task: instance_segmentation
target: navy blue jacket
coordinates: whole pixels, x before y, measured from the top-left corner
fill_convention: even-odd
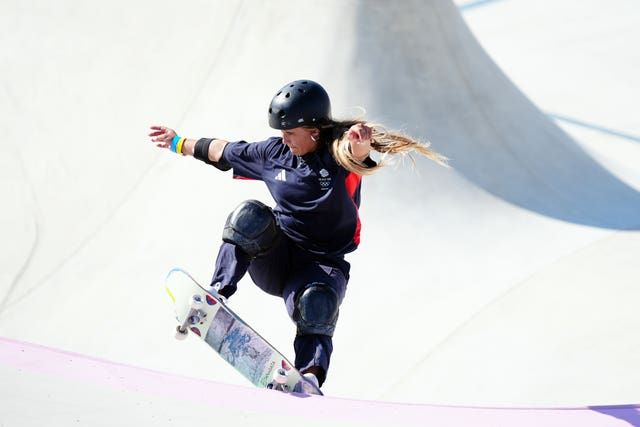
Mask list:
[[[356,249],[360,241],[360,221],[358,213],[360,202],[361,176],[351,172],[338,165],[326,146],[322,145],[314,152],[301,156],[294,155],[282,141],[282,137],[273,137],[264,141],[252,143],[243,141],[231,142],[225,146],[222,160],[232,167],[235,179],[252,179],[264,181],[276,203],[273,211],[283,232],[299,246],[314,254],[333,257],[341,256]]]

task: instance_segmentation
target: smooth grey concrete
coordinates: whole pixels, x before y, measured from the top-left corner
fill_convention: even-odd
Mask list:
[[[325,391],[333,396],[401,401],[482,405],[577,405],[633,403],[640,377],[634,368],[640,346],[633,338],[640,322],[634,311],[640,267],[634,260],[640,240],[640,193],[628,160],[638,149],[626,143],[605,150],[594,140],[577,142],[522,93],[477,43],[454,4],[444,0],[394,2],[324,1],[314,5],[284,1],[162,2],[8,1],[0,5],[0,73],[3,83],[0,95],[2,229],[0,288],[0,335],[164,371],[244,385],[243,380],[199,342],[175,343],[171,307],[161,284],[170,267],[182,266],[205,282],[210,275],[225,215],[240,201],[250,197],[272,202],[260,183],[238,182],[206,165],[156,149],[146,136],[149,124],[162,124],[176,128],[183,136],[256,140],[275,134],[266,124],[266,109],[275,89],[295,78],[320,80],[331,94],[336,116],[347,117],[365,107],[367,118],[432,141],[434,148],[451,158],[451,170],[421,159],[404,161],[364,180],[362,247],[351,256],[352,278],[335,339],[336,349]],[[231,304],[278,347],[291,353],[294,330],[281,302],[260,292],[246,279]],[[637,7],[626,3],[625,19],[633,21]],[[637,71],[637,57],[628,65]]]

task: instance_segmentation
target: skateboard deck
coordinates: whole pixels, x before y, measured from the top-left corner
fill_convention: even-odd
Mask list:
[[[176,338],[182,339],[189,333],[199,337],[255,386],[263,388],[274,388],[286,392],[297,391],[296,386],[301,380],[301,374],[286,357],[261,336],[226,305],[223,298],[212,289],[203,287],[187,272],[179,268],[174,268],[168,274],[165,281],[165,288],[173,302],[177,321]],[[316,394],[322,394],[319,389],[315,389]]]

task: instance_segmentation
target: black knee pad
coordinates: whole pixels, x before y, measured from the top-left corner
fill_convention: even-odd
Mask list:
[[[268,251],[275,243],[279,236],[279,230],[273,213],[269,207],[256,200],[248,200],[241,203],[235,210],[231,212],[226,221],[223,232],[223,241],[238,245],[243,250],[252,257],[259,255]]]
[[[296,303],[296,308],[294,312],[294,319],[297,325],[298,335],[325,335],[331,337],[334,333],[339,313],[339,297],[335,290],[329,286],[323,283],[316,282],[308,285],[305,288],[297,298]]]

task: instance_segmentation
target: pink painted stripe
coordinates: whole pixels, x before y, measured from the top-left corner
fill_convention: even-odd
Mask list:
[[[223,384],[205,380],[184,377],[108,361],[79,354],[0,337],[0,365],[22,371],[75,380],[128,391],[229,408],[260,413],[281,414],[282,407],[286,407],[287,416],[318,420],[376,424],[389,423],[393,425],[476,426],[544,426],[548,427],[563,426],[640,426],[640,405],[629,405],[569,408],[515,408],[463,407],[367,401],[298,395],[290,395],[266,390]]]

